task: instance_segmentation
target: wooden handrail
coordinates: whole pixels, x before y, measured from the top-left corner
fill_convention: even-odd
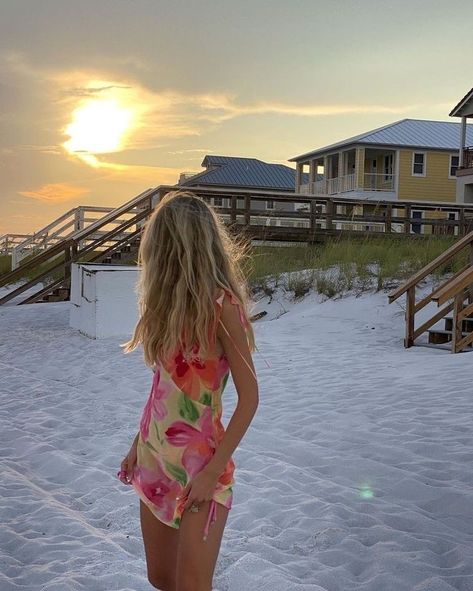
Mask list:
[[[433,261],[416,273],[407,281],[395,290],[389,295],[389,303],[393,302],[417,284],[443,264],[447,262],[467,246],[473,243],[473,231],[472,231],[458,241]]]
[[[473,284],[473,266],[469,266],[465,271],[446,285],[432,296],[432,300],[436,302],[440,306],[448,300],[453,298],[460,293]]]
[[[56,244],[25,262],[21,267],[4,275],[0,276],[0,287],[4,286],[11,282],[14,279],[23,275],[25,271],[36,267],[57,255],[60,255],[70,244],[70,238]]]
[[[461,269],[451,277],[446,280],[439,285],[433,292],[423,298],[423,299],[416,303],[415,308],[415,313],[417,313],[421,310],[433,300],[435,299],[437,293],[444,289],[448,284],[459,276],[471,266],[467,265]]]
[[[8,293],[0,299],[0,305],[4,304],[25,291],[31,287],[35,286],[43,277],[46,277],[51,274],[51,272],[62,267],[65,267],[67,261],[63,260],[46,270],[37,275],[26,283],[22,285],[14,290]]]
[[[0,287],[4,286],[16,278],[23,276],[24,272],[39,265],[57,255],[65,251],[67,247],[88,237],[102,227],[112,222],[122,215],[134,209],[135,207],[148,199],[155,193],[156,189],[148,189],[130,201],[110,212],[86,228],[77,231],[67,238],[48,248],[42,252],[28,260],[18,268],[0,277]],[[119,226],[108,232],[99,239],[94,241],[94,244],[105,243],[104,236],[108,239],[120,231],[123,224],[127,227],[133,224],[134,219],[130,224],[128,220]],[[140,220],[144,216],[139,216]]]
[[[412,236],[412,224],[418,224],[433,232],[439,227],[445,227],[447,232],[462,234],[473,221],[473,206],[467,205],[418,202],[395,202],[378,200],[367,202],[341,197],[290,193],[283,190],[277,191],[264,189],[208,187],[195,186],[188,189],[205,199],[215,196],[230,198],[231,208],[219,208],[227,222],[259,239],[285,239],[284,232],[292,240],[313,242],[320,235],[365,235],[364,223],[370,223],[369,231],[374,235],[398,235],[399,227],[403,226],[405,235]],[[67,237],[73,241],[71,261],[77,252],[82,255],[102,246],[110,250],[107,241],[117,238],[121,241],[125,230],[148,216],[154,203],[154,197],[158,198],[170,191],[188,188],[166,185],[148,189],[131,200],[103,216],[89,225],[72,233]],[[471,232],[389,296],[391,302],[465,246],[473,243],[473,232]],[[58,237],[60,242],[28,260],[16,271],[3,276],[0,280],[0,286],[22,275],[25,271],[66,251],[66,242]],[[426,217],[422,219],[412,218],[411,208],[421,208],[424,212],[443,211],[456,212],[456,220],[440,219]],[[253,203],[271,200],[279,204],[304,204],[300,211],[278,207],[274,211],[253,207]],[[260,222],[263,217],[283,221],[276,226],[265,226]],[[363,207],[363,215],[357,214],[355,208]],[[393,207],[400,211],[393,216]],[[292,220],[301,220],[299,227]],[[106,227],[116,225],[110,232]],[[413,238],[424,238],[414,233]],[[237,207],[243,200],[244,206]]]
[[[115,209],[87,227],[74,233],[71,238],[76,241],[82,240],[98,229],[117,219],[119,217],[125,213],[128,213],[138,205],[140,205],[145,201],[149,199],[153,196],[158,193],[159,189],[154,189],[152,188],[145,191],[123,205]]]

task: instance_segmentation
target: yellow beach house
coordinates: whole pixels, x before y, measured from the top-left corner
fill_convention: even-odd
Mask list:
[[[289,159],[296,164],[296,192],[322,196],[336,196],[358,200],[423,201],[456,202],[456,175],[460,160],[459,150],[461,129],[464,133],[464,145],[473,146],[473,126],[452,122],[404,119]]]
[[[473,203],[473,139],[468,132],[467,119],[469,118],[473,119],[473,87],[461,100],[450,113],[450,116],[457,117],[461,117],[459,140],[459,163],[456,174],[457,176],[457,191],[456,198],[458,203]]]

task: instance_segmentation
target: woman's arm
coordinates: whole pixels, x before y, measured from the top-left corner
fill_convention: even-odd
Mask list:
[[[238,397],[238,403],[226,429],[224,436],[219,444],[213,457],[204,469],[207,473],[212,473],[218,477],[225,469],[226,465],[248,428],[257,409],[259,400],[257,383],[254,367],[245,332],[240,320],[238,307],[233,304],[225,298],[222,305],[221,321],[224,326],[219,323],[217,335],[222,344],[226,356],[228,360]]]

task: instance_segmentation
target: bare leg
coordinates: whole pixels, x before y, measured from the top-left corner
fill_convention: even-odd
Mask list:
[[[148,575],[148,579],[152,586],[161,591],[176,591],[176,573],[177,555],[179,536],[179,530],[171,527],[163,523],[156,518],[144,503],[140,500],[140,511],[141,525],[146,557]]]
[[[203,534],[209,510],[210,500],[201,505],[197,513],[186,510],[183,515],[180,523],[177,562],[177,586],[176,591],[212,591],[212,583],[213,575],[229,510],[217,502],[217,517],[215,522],[210,525],[207,541],[203,541]]]

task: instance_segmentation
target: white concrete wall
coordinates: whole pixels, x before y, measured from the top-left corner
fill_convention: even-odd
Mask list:
[[[469,204],[473,203],[473,174],[457,176],[456,185],[456,199],[457,203],[462,203]]]
[[[139,316],[136,288],[139,275],[139,268],[134,266],[109,265],[105,264],[80,264],[72,264],[71,275],[71,295],[70,326],[91,338],[124,337],[131,336]]]

